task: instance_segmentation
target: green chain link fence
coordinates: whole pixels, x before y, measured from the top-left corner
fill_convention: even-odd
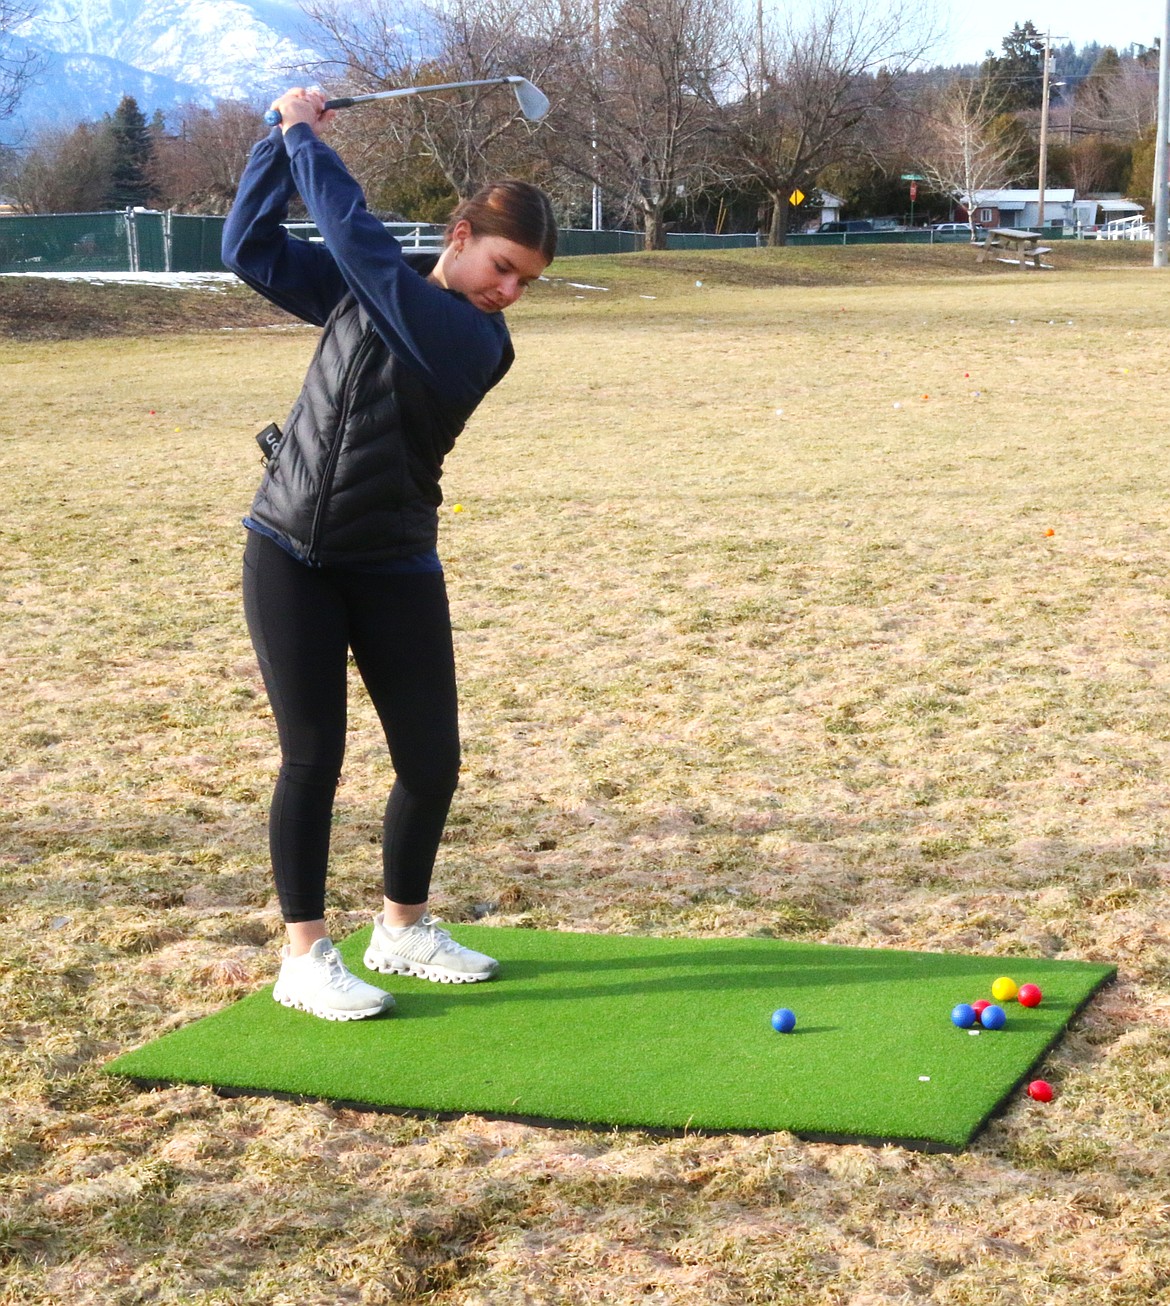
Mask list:
[[[0,273],[137,271],[162,272],[224,272],[219,254],[224,217],[133,211],[59,215],[0,215]],[[566,228],[559,231],[558,252],[564,256],[638,252],[646,247],[642,232]],[[859,233],[791,234],[788,239],[791,245],[822,245],[961,242],[970,239],[964,232],[953,236],[928,231]],[[754,233],[722,235],[668,231],[667,249],[755,248],[761,243]],[[386,226],[408,247],[436,248],[441,241],[442,225],[391,223]],[[288,224],[293,235],[306,240],[320,239],[311,223]],[[1045,232],[1045,237],[1063,235],[1059,228]]]
[[[122,213],[83,214],[42,216],[0,216],[0,272],[72,271],[127,271],[130,257],[126,215]]]
[[[57,215],[0,215],[0,273],[71,272],[224,272],[219,254],[224,217],[128,210],[124,212]],[[558,251],[563,256],[636,252],[645,248],[645,237],[636,231],[569,229],[559,232]],[[668,249],[755,247],[759,242],[754,234],[724,236],[671,232],[667,235]],[[386,225],[406,247],[436,248],[442,241],[442,225],[393,223]],[[290,223],[292,235],[309,240],[320,238],[311,223]]]
[[[183,272],[224,271],[219,252],[224,217],[182,214],[133,211],[59,215],[0,215],[0,273],[71,272]]]
[[[217,272],[225,270],[220,255],[220,250],[224,218],[193,215],[167,215],[169,220],[170,256],[170,271]]]
[[[91,271],[224,272],[219,254],[224,217],[133,211],[66,215],[0,216],[0,273]],[[952,243],[968,242],[969,235],[919,231],[789,234],[790,245],[822,245]],[[557,252],[564,256],[639,252],[646,246],[641,232],[561,228]],[[723,234],[667,232],[667,249],[755,248],[761,243],[755,233]],[[387,227],[406,247],[436,248],[441,242],[443,226],[434,224],[387,223]],[[320,239],[312,223],[289,223],[291,234],[306,240]],[[1046,239],[1067,235],[1061,228],[1048,228],[1043,234]]]

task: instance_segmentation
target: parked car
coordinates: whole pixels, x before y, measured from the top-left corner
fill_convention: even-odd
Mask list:
[[[854,233],[873,232],[875,228],[873,222],[866,220],[843,220],[824,223],[817,229],[817,234]]]
[[[934,224],[928,229],[939,234],[971,234],[971,229],[970,224],[958,222],[946,222]]]

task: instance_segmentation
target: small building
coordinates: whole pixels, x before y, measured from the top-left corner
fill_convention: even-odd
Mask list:
[[[812,230],[831,221],[836,221],[840,219],[844,203],[843,199],[821,188],[818,193],[820,198],[819,213],[816,219],[806,224],[806,230]]]
[[[1086,207],[1091,206],[1092,212],[1082,224],[1086,227],[1102,226],[1120,220],[1137,218],[1145,212],[1145,206],[1139,202],[1124,198],[1118,192],[1087,197],[1082,201],[1078,201],[1078,210],[1083,203]]]
[[[1038,226],[1040,191],[1036,189],[997,188],[974,191],[974,223],[978,228],[1005,227],[1030,229]],[[1076,228],[1078,219],[1075,190],[1046,188],[1044,194],[1044,227],[1066,227],[1071,230]],[[968,210],[961,204],[956,204],[956,220],[960,221],[968,219]]]

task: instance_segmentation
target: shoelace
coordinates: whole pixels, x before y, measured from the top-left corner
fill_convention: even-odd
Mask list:
[[[428,916],[417,922],[425,931],[429,940],[436,948],[440,946],[449,946],[461,951],[460,945],[456,944],[447,930],[442,928],[432,917]]]
[[[348,991],[361,982],[358,978],[348,971],[338,950],[334,948],[323,955],[321,959],[325,964],[329,972],[330,982],[342,991]]]
[[[418,921],[413,928],[424,932],[431,948],[426,955],[431,957],[442,946],[459,953],[472,951],[455,942],[449,932],[440,926],[434,918],[427,914]]]

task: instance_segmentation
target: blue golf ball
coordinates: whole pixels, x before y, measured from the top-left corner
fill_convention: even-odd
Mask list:
[[[780,1008],[773,1012],[771,1019],[771,1024],[774,1030],[780,1033],[790,1033],[796,1026],[796,1016],[790,1009]]]
[[[986,1030],[1001,1030],[1006,1024],[1006,1014],[1002,1008],[994,1004],[984,1008],[979,1021]]]
[[[977,1016],[973,1007],[967,1003],[960,1003],[953,1008],[951,1014],[952,1023],[961,1029],[971,1029],[977,1022]]]

